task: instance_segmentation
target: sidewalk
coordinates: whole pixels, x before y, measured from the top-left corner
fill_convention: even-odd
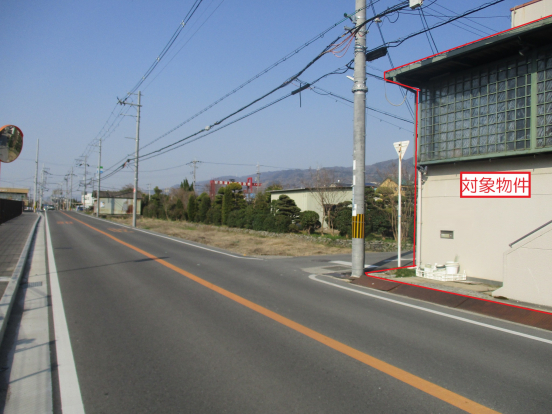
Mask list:
[[[48,311],[47,274],[45,265],[43,220],[38,221],[39,216],[33,213],[25,213],[5,223],[0,226],[0,353],[0,405],[4,414],[27,414],[52,412],[51,372],[48,321]],[[35,233],[35,223],[38,223],[38,233]]]
[[[44,414],[53,412],[52,369],[50,354],[50,346],[48,288],[46,261],[46,254],[44,220],[38,224],[36,237],[29,253],[28,265],[21,281],[21,286],[11,316],[11,323],[2,345],[2,351],[0,355],[0,363],[7,369],[0,376],[0,383],[2,387],[0,394],[0,401],[4,403],[3,414]]]
[[[37,215],[33,213],[24,213],[19,216],[6,222],[0,226],[0,297],[3,295],[6,288],[19,259],[31,230],[36,220]]]
[[[538,305],[509,300],[494,298],[489,294],[498,288],[481,283],[460,281],[452,282],[443,282],[416,277],[398,278],[392,278],[386,273],[367,273],[363,276],[350,282],[354,284],[395,294],[438,304],[444,306],[460,309],[543,329],[552,330],[552,309]]]

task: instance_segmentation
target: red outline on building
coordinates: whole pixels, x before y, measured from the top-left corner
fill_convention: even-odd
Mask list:
[[[514,27],[464,44],[423,58],[411,62],[388,70],[384,71],[384,81],[398,85],[416,92],[416,100],[415,139],[415,149],[414,153],[415,161],[415,167],[417,170],[418,160],[417,152],[418,146],[418,122],[419,100],[419,95],[420,89],[412,86],[407,85],[388,79],[387,78],[387,72],[399,69],[406,66],[455,50],[507,32],[552,17],[552,15],[549,15],[524,24],[520,25]],[[417,187],[417,172],[415,173],[414,188],[415,192],[414,209],[414,223],[417,223],[417,194],[418,196]],[[416,238],[417,226],[414,224],[413,257],[413,265],[416,266]],[[402,268],[414,267],[412,266],[403,266]],[[388,271],[392,269],[384,269]]]

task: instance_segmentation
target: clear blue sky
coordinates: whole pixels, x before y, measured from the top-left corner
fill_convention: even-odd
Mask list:
[[[50,195],[81,154],[90,153],[88,163],[92,172],[97,166],[97,153],[86,148],[98,135],[115,106],[117,97],[121,97],[133,87],[159,54],[192,5],[193,0],[156,2],[141,0],[78,2],[63,0],[53,2],[6,0],[0,3],[2,64],[0,70],[3,98],[0,103],[0,123],[18,125],[24,133],[24,148],[19,160],[1,167],[0,186],[33,188],[36,142],[40,139],[40,169],[45,164],[51,174],[48,179]],[[261,2],[249,0],[204,0],[169,52],[142,86],[141,145],[147,144],[202,109],[339,20],[354,9],[354,1],[316,0]],[[297,94],[253,116],[179,149],[140,164],[140,187],[169,187],[191,176],[191,168],[183,165],[195,159],[214,163],[259,164],[289,168],[348,166],[352,164],[352,106],[309,91],[303,91],[301,108]],[[184,137],[210,124],[275,87],[310,61],[333,39],[343,33],[345,22],[299,53],[216,106],[144,150],[154,150]],[[463,28],[448,25],[432,32],[437,48],[441,51],[510,27],[509,9],[520,2],[507,0],[474,15]],[[413,125],[368,111],[367,121],[367,164],[396,157],[392,142],[412,139]],[[124,137],[135,137],[135,117],[125,117],[103,143],[102,164],[106,170],[134,151],[134,141]],[[381,27],[387,42],[421,29],[420,14],[402,13],[383,20]],[[428,38],[422,34],[389,51],[395,67],[431,54]],[[425,14],[430,25],[439,21],[437,15],[458,13],[480,5],[481,1],[425,0]],[[405,118],[411,118],[405,104],[397,108],[388,103],[382,81],[369,77],[367,104]],[[347,63],[353,56],[351,47],[342,59],[328,53],[300,78],[310,81]],[[255,167],[206,164],[199,165],[198,181],[222,175],[254,175]],[[328,77],[316,85],[352,100],[351,82],[344,74]],[[133,181],[133,172],[128,168],[104,182],[102,187],[116,189]],[[367,71],[378,74],[392,66],[385,57],[373,62]],[[382,44],[378,29],[372,24],[368,38],[368,48]],[[396,86],[387,85],[387,98],[395,104],[403,99]],[[250,109],[256,108],[294,89],[290,85]],[[398,2],[381,0],[374,5],[380,11]],[[83,167],[75,167],[74,189],[83,175]]]

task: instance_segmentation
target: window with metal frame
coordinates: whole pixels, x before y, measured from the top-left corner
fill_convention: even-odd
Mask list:
[[[552,48],[547,50],[539,52],[537,59],[537,87],[536,142],[536,148],[552,147]]]
[[[464,71],[434,82],[421,88],[420,99],[421,112],[419,142],[419,162],[427,162],[443,160],[489,157],[512,154],[531,149],[531,85],[534,59],[525,55]],[[544,85],[545,71],[543,67],[543,88],[552,87],[552,83]],[[543,105],[547,98],[552,98],[552,91],[543,100]],[[550,127],[542,132],[552,132]]]

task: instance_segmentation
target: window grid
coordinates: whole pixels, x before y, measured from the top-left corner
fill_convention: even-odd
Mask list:
[[[537,58],[537,103],[536,126],[536,148],[552,147],[552,48],[544,51],[539,52]]]
[[[428,161],[467,157],[483,154],[493,154],[511,151],[530,149],[531,107],[531,58],[521,57],[515,59],[464,72],[447,81],[433,84],[421,90],[420,99],[421,108],[420,161]]]

